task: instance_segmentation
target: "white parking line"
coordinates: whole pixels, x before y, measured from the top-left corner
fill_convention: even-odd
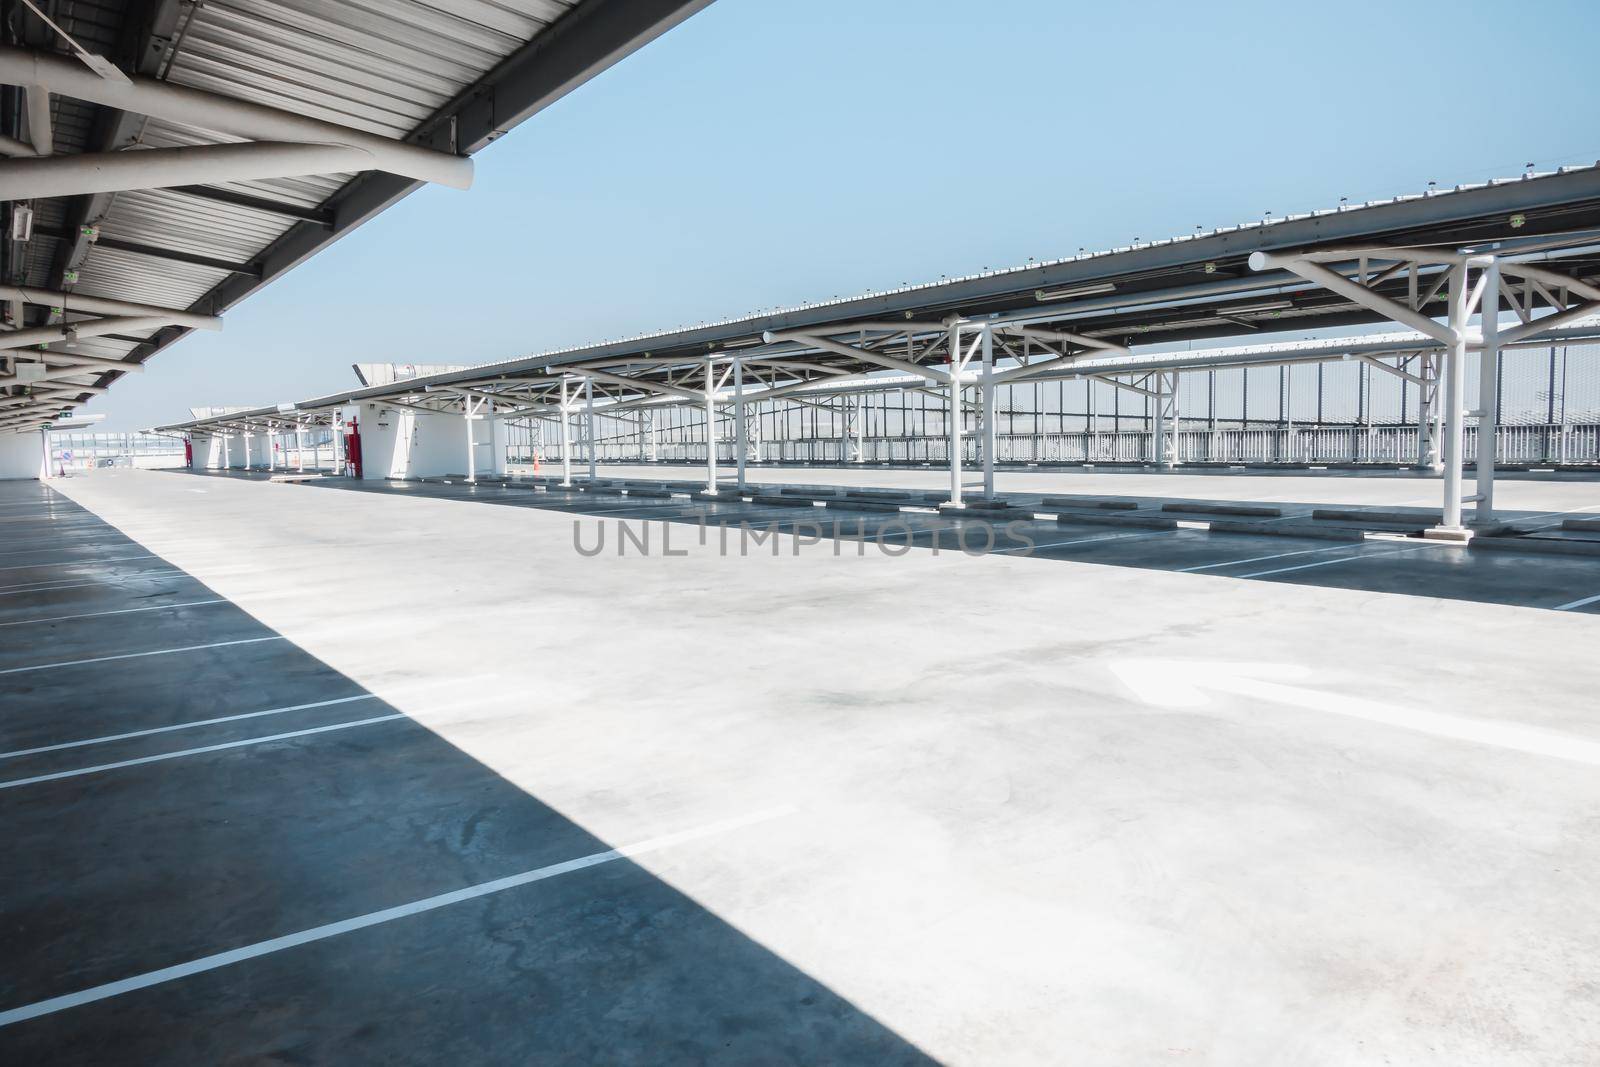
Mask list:
[[[215,648],[283,640],[288,639],[280,634],[272,636],[244,639],[134,653],[123,654],[86,659],[25,666],[0,670],[0,675],[5,675],[58,668],[178,653]]]
[[[140,559],[157,558],[155,554],[147,553],[146,554],[102,559],[69,561],[41,564],[15,565],[0,567],[0,571],[5,571],[23,569],[47,569],[51,568],[115,562]]]
[[[0,782],[0,789],[8,789],[84,775],[190,756],[226,750],[407,718],[405,713],[396,713],[253,738],[221,743],[87,767]]]
[[[1340,544],[1334,546],[1315,549],[1299,550],[1238,560],[1224,561],[1179,569],[1177,573],[1193,572],[1265,561],[1307,554],[1317,554],[1348,549],[1348,544]]]
[[[156,579],[177,577],[198,580],[180,570],[164,570],[148,571],[122,578],[100,579],[81,581],[64,581],[60,580],[45,582],[27,583],[11,586],[0,587],[0,596],[15,595],[37,592],[44,592],[101,585],[114,586]]]
[[[994,550],[983,554],[1003,554],[1026,551],[1030,552],[1044,549],[1115,540],[1141,539],[1155,536],[1155,534],[1110,534],[1091,537],[1041,544],[1017,546],[1012,548]],[[1173,531],[1160,531],[1167,534]]]
[[[1389,557],[1425,550],[1418,548],[1414,548],[1390,552],[1382,552],[1358,554],[1319,562],[1274,569],[1246,574],[1237,577],[1243,578],[1253,578],[1271,575],[1321,567],[1356,560],[1374,558]]]
[[[21,539],[8,539],[3,542],[9,549],[19,545],[28,545],[43,546],[8,551],[0,554],[4,556],[11,556],[33,552],[90,548],[115,548],[124,549],[132,547],[141,547],[127,538],[122,542],[105,541],[85,543],[65,542],[61,536]]]
[[[1591,604],[1600,602],[1600,594],[1587,597],[1576,600],[1557,606],[1554,610],[1571,610]]]
[[[376,694],[366,693],[353,696],[299,704],[175,724],[74,741],[0,753],[0,760],[113,742],[217,724],[367,700],[379,699]]]
[[[200,601],[153,605],[124,609],[14,621],[0,623],[0,628],[67,621],[90,618],[121,615],[127,614],[229,603],[224,598]]]
[[[505,877],[211,955],[199,959],[1,1012],[0,1027],[9,1025],[311,943],[621,859],[630,858],[699,839],[711,837],[794,814],[796,807],[784,806],[657,837]]]

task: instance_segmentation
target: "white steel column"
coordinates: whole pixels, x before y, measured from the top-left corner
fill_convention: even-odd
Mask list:
[[[473,402],[470,397],[462,396],[463,418],[466,431],[467,460],[466,469],[466,481],[470,484],[475,483],[476,479],[475,464],[475,442],[473,430]]]
[[[294,437],[296,448],[297,472],[304,473],[304,460],[303,427],[297,418],[295,425],[295,432]]]
[[[1447,530],[1457,530],[1461,527],[1464,378],[1467,353],[1466,326],[1469,294],[1466,282],[1466,265],[1461,264],[1451,268],[1449,287],[1449,326],[1456,336],[1450,344],[1445,368],[1444,412],[1445,422],[1444,447],[1444,494],[1442,527]]]
[[[735,397],[734,404],[736,468],[736,485],[741,492],[746,488],[747,434],[745,422],[744,395],[742,375],[742,360],[735,357],[732,361],[733,380]]]
[[[224,450],[224,458],[223,470],[231,469],[231,454],[230,443],[232,435],[225,433],[222,435]]]
[[[1178,400],[1179,371],[1163,372],[1158,370],[1155,374],[1156,394],[1154,399],[1156,411],[1153,462],[1161,469],[1174,469],[1178,464],[1179,434],[1179,422],[1180,414]]]
[[[1433,430],[1433,410],[1439,372],[1438,360],[1428,352],[1418,356],[1418,377],[1423,380],[1418,386],[1418,406],[1417,429],[1418,438],[1416,468],[1421,469],[1434,469],[1438,458],[1436,437]]]
[[[714,361],[708,357],[706,364],[705,389],[705,434],[707,450],[707,482],[706,493],[714,495],[717,491],[717,474],[716,431],[714,397],[715,382],[714,377]]]
[[[864,463],[865,459],[864,442],[865,421],[867,401],[867,394],[863,393],[856,396],[854,433],[855,441],[854,463]]]
[[[949,461],[951,482],[949,505],[954,508],[963,507],[962,494],[961,415],[960,349],[961,328],[959,323],[951,323],[949,327],[950,380],[949,387],[950,396],[948,409]]]
[[[1478,497],[1474,517],[1475,523],[1487,523],[1493,519],[1493,499],[1497,448],[1499,356],[1500,267],[1498,259],[1491,259],[1485,271],[1481,304],[1481,328],[1482,338],[1479,366],[1476,490]]]
[[[247,429],[243,434],[244,469],[247,471],[251,470],[250,447],[252,434]]]
[[[571,460],[569,379],[565,376],[560,379],[561,392],[560,405],[561,444],[563,475],[561,485],[568,488],[571,484]]]
[[[1154,375],[1154,414],[1150,452],[1151,464],[1159,468],[1163,465],[1166,409],[1164,393],[1165,375],[1157,370]]]
[[[1095,400],[1095,381],[1091,378],[1085,378],[1086,392],[1086,425],[1087,437],[1085,447],[1085,461],[1091,463],[1095,462],[1098,456],[1098,418]]]
[[[269,423],[269,428],[267,436],[267,448],[269,460],[267,469],[270,472],[276,469],[275,462],[278,439],[281,435],[272,431]]]
[[[997,434],[995,424],[995,388],[993,380],[993,329],[986,325],[980,333],[982,366],[980,391],[982,424],[981,433],[984,497],[987,501],[995,496],[994,465]]]
[[[586,412],[585,438],[587,443],[588,477],[592,482],[596,477],[597,471],[596,443],[594,427],[594,419],[592,378],[585,377],[584,382],[584,389]]]

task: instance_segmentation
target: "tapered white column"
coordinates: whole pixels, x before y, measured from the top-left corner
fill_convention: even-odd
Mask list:
[[[1417,453],[1416,465],[1417,469],[1431,469],[1434,464],[1434,454],[1432,446],[1432,417],[1430,393],[1436,389],[1437,377],[1437,363],[1431,355],[1424,353],[1418,356],[1419,378],[1423,380],[1418,386]]]
[[[717,493],[717,475],[716,432],[714,396],[715,383],[714,376],[714,361],[708,358],[706,364],[704,399],[705,405],[705,432],[707,451],[707,482],[706,493],[711,494]]]
[[[561,390],[560,405],[561,447],[563,472],[562,487],[569,487],[571,483],[570,397],[569,392],[569,378],[563,377],[560,382]]]
[[[1500,267],[1496,258],[1486,267],[1481,305],[1481,342],[1479,368],[1476,488],[1478,499],[1473,520],[1480,524],[1492,521],[1498,418]]]
[[[984,493],[985,499],[993,499],[995,491],[995,450],[997,437],[995,421],[995,388],[993,382],[993,335],[990,327],[985,326],[981,332],[982,377],[980,386],[982,422],[981,439]]]
[[[867,393],[857,395],[855,406],[855,446],[854,463],[865,463],[864,439],[865,435],[865,420],[867,401]]]
[[[961,406],[960,362],[961,330],[959,323],[952,323],[949,327],[950,382],[949,386],[948,437],[950,476],[950,496],[949,503],[951,507],[962,507]]]
[[[736,474],[736,485],[741,492],[746,488],[747,434],[745,423],[744,396],[742,373],[742,360],[736,358],[732,361],[733,379],[735,396],[734,405],[735,427]]]
[[[597,470],[597,445],[595,435],[593,400],[592,379],[586,377],[584,381],[585,413],[585,437],[587,445],[588,477],[592,481],[596,478]]]
[[[463,420],[466,432],[466,450],[467,454],[466,473],[466,482],[475,484],[475,442],[473,430],[473,414],[472,401],[470,397],[463,397]]]
[[[1445,427],[1444,440],[1444,494],[1442,526],[1449,531],[1461,527],[1462,501],[1462,477],[1464,377],[1467,354],[1466,334],[1468,291],[1466,283],[1466,265],[1452,266],[1449,287],[1449,326],[1456,334],[1450,346],[1445,367],[1444,410]]]

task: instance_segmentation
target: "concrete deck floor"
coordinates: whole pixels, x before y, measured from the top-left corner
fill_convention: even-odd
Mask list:
[[[0,484],[0,672],[0,805],[12,840],[0,895],[7,949],[0,965],[0,1062],[747,1062],[1588,1064],[1600,1059],[1600,725],[1594,615],[1475,601],[1542,603],[1600,592],[1600,564],[1497,556],[1468,583],[1509,592],[1456,598],[1310,585],[1312,570],[1256,581],[1152,565],[954,553],[725,555],[686,536],[682,556],[579,556],[570,512],[606,507],[525,492],[522,506],[484,507],[519,491],[426,486],[342,493],[238,478],[113,471],[67,482]],[[1315,546],[1183,533],[1138,549],[1224,561]],[[1317,569],[1326,574],[1395,565],[1375,559]]]

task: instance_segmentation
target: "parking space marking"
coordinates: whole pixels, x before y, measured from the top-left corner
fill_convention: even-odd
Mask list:
[[[33,665],[0,670],[0,675],[4,675],[130,659],[257,643],[288,640],[282,635],[270,636],[210,643],[206,644],[115,655],[78,660]]]
[[[267,716],[345,704],[359,701],[380,699],[376,694],[366,693],[352,696],[266,709],[127,732],[0,753],[1,760],[119,741],[194,728]]]
[[[0,596],[19,595],[37,592],[45,592],[101,585],[115,586],[134,582],[177,577],[199,581],[185,572],[175,569],[150,571],[122,578],[79,581],[55,581],[35,583],[24,583],[19,585],[0,587]]]
[[[994,549],[982,554],[1004,554],[1023,551],[1036,551],[1049,548],[1062,547],[1083,544],[1117,540],[1139,539],[1154,535],[1148,534],[1109,534],[1085,538],[1056,542],[1045,544],[1023,545],[1002,549]]]
[[[2,1027],[289,949],[618,860],[631,858],[796,814],[798,809],[791,804],[648,839],[407,903],[248,945],[184,963],[0,1012],[0,1023]]]
[[[227,750],[408,718],[404,713],[396,713],[253,738],[238,740],[52,773],[0,782],[0,789],[7,789],[179,758]]]
[[[1242,578],[1254,578],[1327,566],[1356,560],[1396,556],[1426,550],[1421,548],[1413,548],[1396,551],[1358,554],[1330,560],[1262,571],[1236,576]]]
[[[47,569],[60,567],[77,566],[142,559],[159,558],[152,553],[138,555],[92,560],[65,561],[43,564],[15,565],[0,567],[0,571],[4,571],[24,569]]]
[[[205,606],[228,603],[224,598],[200,601],[153,605],[123,609],[6,622],[0,622],[0,628],[27,625],[51,623],[83,619],[190,607]]]
[[[1600,602],[1600,594],[1587,597],[1576,600],[1557,606],[1554,610],[1572,610],[1595,603]]]
[[[1318,554],[1347,549],[1346,543],[1333,546],[1315,549],[1298,550],[1238,560],[1224,561],[1178,569],[1178,573],[1195,572],[1224,567],[1240,565],[1308,554]]]
[[[128,538],[121,542],[101,542],[79,543],[67,542],[61,536],[21,539],[14,540],[8,539],[3,542],[8,548],[18,545],[42,545],[43,547],[24,548],[0,553],[0,556],[11,556],[30,553],[56,550],[61,551],[91,548],[108,548],[125,549],[131,547],[142,547]]]

